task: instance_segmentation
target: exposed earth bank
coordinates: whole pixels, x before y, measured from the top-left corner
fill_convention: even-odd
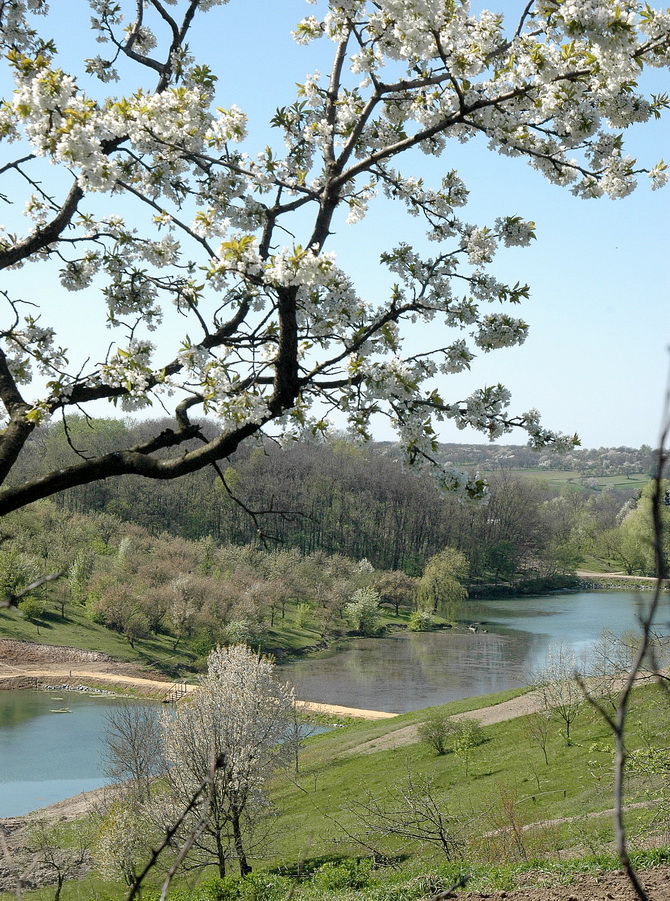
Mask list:
[[[491,901],[548,901],[640,901],[624,874],[614,872],[608,872],[598,876],[584,875],[576,875],[570,885],[540,885],[537,873],[529,874],[529,886],[513,891],[497,891],[489,893],[479,893],[460,891],[450,896],[461,901],[482,901],[487,898]],[[668,901],[670,897],[670,867],[658,867],[637,873],[650,901]],[[437,900],[447,896],[438,895]]]

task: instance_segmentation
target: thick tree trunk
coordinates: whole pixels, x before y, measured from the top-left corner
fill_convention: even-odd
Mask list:
[[[239,813],[234,812],[232,816],[232,822],[235,846],[237,856],[239,861],[240,871],[241,876],[245,876],[252,872],[252,868],[248,863],[243,845]]]
[[[225,849],[221,843],[220,832],[216,836],[216,841],[217,861],[219,876],[223,879],[226,875],[226,856]]]

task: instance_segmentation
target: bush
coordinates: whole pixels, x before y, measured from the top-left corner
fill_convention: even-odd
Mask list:
[[[418,735],[420,740],[428,744],[436,751],[438,755],[444,755],[447,751],[449,739],[456,730],[456,724],[451,721],[448,717],[441,715],[434,715],[429,719],[420,724],[418,728]]]
[[[473,750],[487,739],[479,721],[470,719],[463,719],[455,724],[454,735],[454,751],[462,760],[464,764],[466,777],[469,773],[469,766]]]
[[[431,615],[427,611],[417,610],[411,614],[408,626],[409,630],[414,631],[429,631],[433,629],[434,623]]]
[[[279,876],[265,873],[252,873],[244,877],[227,876],[223,878],[216,876],[203,881],[197,890],[188,897],[188,901],[282,901],[291,894],[291,881]]]
[[[335,863],[326,863],[319,869],[313,878],[313,883],[322,889],[329,891],[337,891],[348,888],[359,889],[366,887],[370,879],[371,863],[369,859],[353,859]]]
[[[297,606],[295,624],[298,629],[304,629],[311,610],[309,604],[305,603],[301,603]]]
[[[481,724],[478,720],[468,718],[452,723],[452,730],[455,737],[454,739],[455,745],[464,744],[470,747],[476,747],[486,741],[486,736]]]
[[[20,611],[26,618],[32,622],[42,617],[46,611],[46,604],[43,599],[35,596],[29,596],[20,601],[18,606]]]

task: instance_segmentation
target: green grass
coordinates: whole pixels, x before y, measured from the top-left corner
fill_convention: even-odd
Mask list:
[[[577,817],[570,825],[528,834],[529,851],[537,851],[537,845],[562,854],[577,843],[588,849],[611,839],[611,826],[608,817],[589,819],[586,815],[611,808],[611,756],[605,749],[610,741],[605,725],[593,710],[584,707],[575,725],[573,744],[567,745],[556,722],[549,746],[549,766],[545,765],[541,750],[531,744],[524,731],[524,718],[486,727],[487,742],[475,749],[467,778],[462,761],[452,752],[440,757],[428,746],[416,743],[365,754],[351,755],[351,748],[426,718],[426,710],[374,724],[367,723],[310,739],[302,758],[300,773],[277,783],[274,796],[280,813],[277,823],[275,848],[276,862],[336,852],[345,831],[355,832],[355,818],[352,812],[357,802],[368,795],[387,799],[406,781],[409,773],[431,779],[437,797],[444,808],[477,822],[480,835],[512,822],[503,808],[507,803],[520,825],[565,817]],[[484,703],[492,698],[450,704],[441,709],[449,714]],[[638,729],[631,729],[627,745],[634,748],[641,740]],[[319,844],[311,843],[306,836],[319,836]]]
[[[615,490],[637,490],[649,481],[649,475],[645,473],[639,473],[633,474],[629,477],[624,475],[596,476],[571,470],[543,470],[530,468],[510,469],[511,473],[522,478],[539,480],[555,488],[560,489],[567,485],[583,486],[584,482],[588,481],[593,490],[602,490],[607,488]],[[496,470],[480,470],[484,477],[493,475]]]
[[[611,849],[611,741],[602,719],[586,705],[573,725],[573,742],[568,746],[555,721],[549,744],[549,766],[525,733],[525,717],[484,728],[486,741],[475,749],[467,777],[462,760],[453,752],[440,756],[420,742],[367,753],[350,753],[364,743],[379,739],[403,727],[416,725],[435,712],[451,714],[500,702],[521,693],[517,691],[464,700],[382,721],[357,723],[308,739],[300,758],[300,772],[277,776],[271,791],[278,814],[272,825],[273,840],[264,859],[254,861],[254,871],[281,874],[315,871],[315,877],[299,882],[268,875],[280,898],[286,898],[292,886],[296,901],[331,897],[346,901],[409,901],[450,886],[461,873],[468,875],[468,889],[483,891],[508,890],[530,878],[533,884],[569,883],[576,872],[598,872],[618,866]],[[357,803],[372,795],[391,805],[411,772],[414,779],[428,777],[441,808],[468,821],[466,859],[451,862],[413,841],[403,840],[401,857],[393,868],[372,869],[354,862],[368,853],[364,847],[348,840],[359,828],[354,814]],[[656,729],[659,743],[668,744],[664,730],[667,717],[654,706],[662,695],[656,688],[644,688],[635,692],[626,746],[631,750],[642,743],[642,727]],[[125,890],[93,875],[64,889],[63,901],[115,901],[125,896]],[[213,895],[187,891],[191,877],[176,884],[174,901],[205,901],[221,897],[261,901],[250,882],[247,894]],[[510,840],[511,828],[563,818],[570,818],[568,823],[540,826],[522,833],[522,848]],[[642,808],[628,813],[633,847],[639,827],[648,821],[653,811]],[[637,867],[669,861],[668,851],[638,851]],[[628,781],[627,797],[630,802],[646,798],[643,786]],[[25,895],[33,901],[52,897],[49,888]]]
[[[124,636],[92,621],[87,615],[85,608],[73,605],[66,607],[66,616],[62,619],[56,603],[48,603],[45,615],[38,622],[31,622],[23,617],[20,612],[14,609],[0,611],[0,637],[51,645],[73,647],[105,653],[120,661],[146,665],[160,672],[175,674],[181,669],[194,665],[196,654],[186,649],[177,653],[172,651],[173,638],[166,635],[160,635],[137,641],[133,649]]]

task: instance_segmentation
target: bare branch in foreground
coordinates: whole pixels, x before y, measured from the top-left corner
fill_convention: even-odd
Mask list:
[[[624,812],[624,783],[626,756],[624,734],[632,690],[652,646],[654,623],[660,600],[667,578],[667,567],[663,545],[662,505],[664,500],[663,477],[668,459],[667,443],[670,430],[670,386],[666,391],[664,410],[652,499],[653,535],[656,583],[652,599],[645,614],[640,617],[640,626],[642,637],[623,685],[615,710],[611,714],[589,691],[582,677],[577,678],[587,701],[603,718],[612,732],[615,740],[614,799],[615,838],[617,851],[623,871],[640,901],[651,901],[640,881],[629,857],[626,829],[623,818]],[[654,666],[653,674],[660,682],[661,676]]]
[[[155,866],[161,854],[170,844],[188,815],[195,807],[200,797],[213,782],[216,771],[221,762],[217,759],[212,762],[210,770],[193,795],[189,803],[174,823],[166,829],[165,837],[157,849],[152,850],[149,860],[140,874],[135,878],[125,901],[132,901],[136,898],[144,880]],[[164,901],[175,873],[177,869],[192,846],[206,821],[208,811],[205,810],[187,837],[178,854],[175,862],[169,870],[162,888],[160,899]]]
[[[7,593],[0,601],[0,608],[17,607],[20,600],[33,591],[45,584],[59,579],[64,575],[64,571],[57,572],[41,577],[32,582],[20,591]]]

